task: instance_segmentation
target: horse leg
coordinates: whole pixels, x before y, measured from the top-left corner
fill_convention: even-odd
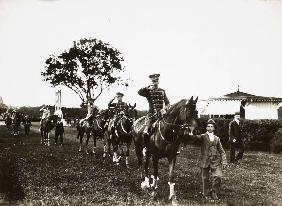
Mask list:
[[[131,142],[128,142],[127,145],[126,156],[125,160],[126,158],[126,167],[129,167],[129,160],[130,148]]]
[[[79,130],[79,134],[78,135],[80,143],[79,150],[80,153],[82,151],[82,147],[83,141],[84,132],[81,128],[81,130]]]
[[[115,139],[112,143],[113,147],[113,162],[117,164],[118,165],[119,165],[119,161],[121,157],[119,156],[118,155],[118,143]]]
[[[147,156],[146,154],[144,167],[145,173],[145,179],[141,184],[141,188],[144,189],[150,188],[149,177],[149,161],[151,157],[151,154],[148,154]]]
[[[169,199],[170,200],[172,200],[172,205],[177,205],[177,202],[174,188],[175,186],[173,173],[174,171],[176,159],[176,157],[170,157],[168,158],[169,164],[169,180],[168,182],[170,190]]]
[[[88,151],[88,144],[90,136],[90,132],[87,131],[86,134],[86,138],[87,136],[86,141],[86,154],[88,155],[89,154]]]
[[[50,146],[50,132],[48,132],[47,135],[47,146]]]
[[[93,154],[95,154],[96,145],[97,137],[97,136],[93,134],[95,133],[92,133],[93,137],[93,143],[94,145],[93,150]]]
[[[103,147],[104,151],[103,149],[104,153],[103,151],[103,157],[106,157],[107,155],[107,146],[108,136],[108,135],[106,131],[103,138]],[[109,149],[108,147],[108,151]],[[109,147],[109,144],[108,146]]]
[[[157,181],[159,180],[158,175],[158,167],[159,157],[157,155],[153,155],[153,162],[154,174],[152,176],[153,181],[151,185],[152,188],[156,189],[158,188]]]

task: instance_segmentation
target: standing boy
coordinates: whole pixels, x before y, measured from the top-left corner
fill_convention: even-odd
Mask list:
[[[206,128],[207,132],[200,135],[195,135],[191,137],[200,143],[201,151],[199,165],[201,169],[201,174],[203,194],[206,199],[210,195],[213,200],[217,200],[220,189],[222,173],[222,167],[225,167],[227,164],[226,155],[219,138],[214,133],[216,126],[214,120],[210,119],[207,121]],[[211,189],[209,189],[209,181],[211,177]]]

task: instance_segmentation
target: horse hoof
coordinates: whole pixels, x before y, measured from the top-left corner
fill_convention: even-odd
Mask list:
[[[149,183],[144,181],[144,182],[141,183],[141,188],[142,190],[146,190],[146,189],[150,188],[150,187]]]
[[[105,152],[103,155],[103,157],[104,159],[107,155]]]

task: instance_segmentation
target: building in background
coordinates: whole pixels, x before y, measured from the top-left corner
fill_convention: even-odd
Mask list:
[[[213,118],[232,118],[236,111],[240,111],[242,118],[254,120],[255,119],[278,119],[278,108],[281,106],[282,98],[271,97],[259,96],[242,92],[238,88],[238,91],[225,95],[221,97],[212,98],[202,101],[202,107],[199,111],[200,116],[207,116]]]

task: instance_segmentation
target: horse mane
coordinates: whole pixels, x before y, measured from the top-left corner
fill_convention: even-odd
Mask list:
[[[175,120],[178,119],[176,118],[185,119],[185,114],[184,110],[187,102],[189,100],[185,99],[183,99],[179,101],[172,105],[168,111],[167,111],[166,115],[168,118],[169,119]]]

